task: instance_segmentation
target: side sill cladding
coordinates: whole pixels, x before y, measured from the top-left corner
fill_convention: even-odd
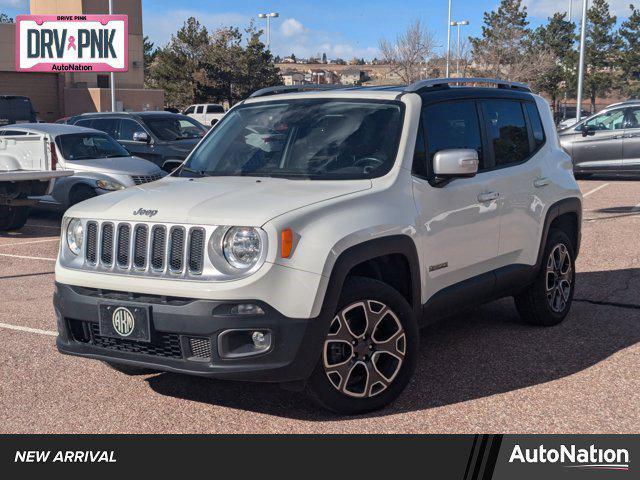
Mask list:
[[[394,235],[368,241],[349,248],[338,257],[332,270],[322,306],[322,318],[332,317],[336,310],[344,282],[348,274],[355,266],[378,257],[394,254],[404,255],[408,261],[412,285],[412,309],[417,316],[421,309],[420,301],[421,291],[420,266],[416,246],[410,237],[402,235]]]

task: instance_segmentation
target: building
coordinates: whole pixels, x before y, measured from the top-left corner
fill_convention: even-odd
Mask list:
[[[347,69],[339,72],[340,78],[340,82],[345,85],[359,85],[363,82],[364,78],[364,71],[357,69]]]
[[[283,79],[284,86],[300,85],[305,83],[305,77],[303,73],[296,71],[286,71],[281,73],[282,80]]]
[[[0,94],[27,95],[32,101],[40,119],[47,121],[53,121],[61,117],[87,112],[106,111],[111,110],[110,75],[106,73],[76,72],[60,73],[15,72],[15,24],[0,24]],[[142,9],[141,0],[113,0],[114,13],[128,15],[129,25],[129,71],[115,73],[116,97],[117,109],[126,111],[147,110],[160,110],[164,108],[164,91],[144,89],[143,40]],[[108,0],[30,0],[30,14],[108,14]]]

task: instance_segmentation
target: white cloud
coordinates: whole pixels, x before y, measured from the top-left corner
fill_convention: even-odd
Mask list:
[[[528,9],[529,14],[538,18],[545,18],[550,17],[557,12],[569,12],[570,0],[526,0],[524,2]],[[625,18],[629,16],[630,11],[629,4],[635,2],[632,0],[608,0],[611,13],[620,17]],[[582,0],[572,0],[572,18],[574,22],[580,20],[582,9]],[[592,3],[593,2],[589,2],[589,9]]]
[[[290,37],[299,35],[304,34],[306,30],[302,23],[297,20],[293,18],[288,19],[284,20],[280,27],[280,32],[286,37]]]

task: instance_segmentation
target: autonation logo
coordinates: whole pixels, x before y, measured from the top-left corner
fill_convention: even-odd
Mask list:
[[[587,448],[578,448],[574,445],[562,445],[558,448],[547,448],[543,445],[540,445],[536,448],[524,448],[515,444],[508,463],[561,463],[563,467],[572,468],[597,469],[604,470],[629,470],[630,461],[628,449],[604,449],[591,445]]]

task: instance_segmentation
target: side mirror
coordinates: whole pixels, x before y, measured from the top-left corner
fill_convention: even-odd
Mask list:
[[[586,123],[581,126],[581,132],[583,137],[585,137],[589,135],[593,135],[594,133],[594,132]]]
[[[445,180],[457,178],[467,178],[474,177],[477,173],[479,164],[478,151],[471,149],[449,149],[439,151],[434,155],[433,164],[434,173],[437,179],[441,180]]]
[[[146,132],[140,131],[138,132],[134,132],[133,137],[133,141],[137,142],[148,143],[150,142],[150,138],[148,134]]]

